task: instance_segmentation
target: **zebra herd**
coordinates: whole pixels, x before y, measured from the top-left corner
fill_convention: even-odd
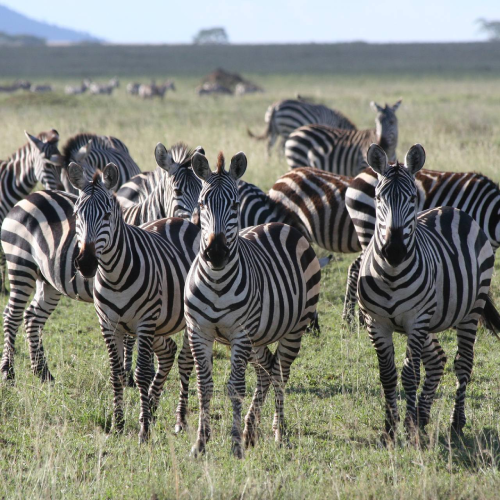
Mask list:
[[[457,378],[457,392],[451,422],[453,430],[460,435],[465,424],[465,394],[473,366],[473,348],[480,318],[488,329],[500,333],[500,317],[489,295],[495,251],[500,245],[500,189],[482,174],[424,171],[425,151],[418,143],[407,152],[404,165],[397,161],[398,122],[396,115],[401,99],[392,106],[371,104],[377,114],[374,130],[359,130],[343,113],[301,99],[279,101],[266,111],[267,130],[259,139],[269,138],[268,151],[280,136],[291,171],[277,179],[268,193],[242,179],[249,163],[243,151],[233,155],[228,168],[222,152],[213,171],[202,148],[178,143],[168,149],[160,143],[155,148],[156,171],[142,173],[123,142],[116,138],[82,133],[70,138],[59,152],[59,135],[55,130],[28,137],[28,142],[0,167],[0,194],[1,240],[10,288],[4,315],[4,345],[0,369],[4,381],[15,381],[15,339],[24,316],[32,370],[42,381],[53,381],[42,341],[43,328],[63,295],[94,304],[109,357],[114,398],[114,427],[119,433],[124,427],[123,385],[137,385],[140,393],[140,442],[147,441],[163,387],[175,360],[177,346],[170,336],[185,329],[178,359],[180,382],[175,431],[186,429],[189,376],[195,367],[199,405],[198,432],[192,455],[203,453],[211,434],[210,421],[214,340],[230,347],[232,361],[227,391],[234,411],[231,432],[233,455],[242,459],[246,447],[255,445],[262,406],[272,384],[275,396],[274,433],[277,443],[285,439],[284,394],[292,363],[299,354],[303,333],[316,322],[322,268],[330,259],[318,259],[311,244],[332,252],[361,253],[349,269],[343,319],[352,324],[356,302],[377,354],[385,400],[385,440],[394,440],[398,421],[393,331],[404,332],[408,338],[402,378],[407,403],[405,429],[413,440],[428,423],[433,400],[447,360],[435,334],[450,328],[457,329],[458,350],[454,365]],[[254,365],[258,382],[248,412],[241,422],[247,363]],[[425,370],[424,386],[417,398],[421,361]],[[132,348],[137,341],[137,367],[132,375]],[[29,194],[38,181],[46,189]],[[153,353],[158,363],[152,371]]]

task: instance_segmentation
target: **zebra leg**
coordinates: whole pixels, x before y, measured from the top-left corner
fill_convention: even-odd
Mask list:
[[[348,270],[348,275],[347,279],[346,292],[342,317],[344,321],[351,325],[353,321],[355,313],[355,307],[357,300],[357,285],[361,261],[364,253],[361,253],[350,266]]]
[[[257,378],[257,384],[251,404],[245,419],[245,428],[243,434],[243,438],[245,447],[251,446],[255,446],[257,439],[257,426],[260,421],[261,410],[271,383],[271,374],[274,358],[274,356],[267,346],[263,347],[253,351],[250,361],[255,367]]]
[[[124,369],[126,378],[126,382],[128,387],[135,387],[134,375],[132,367],[133,359],[133,350],[136,340],[136,338],[132,336],[126,336],[124,340]]]
[[[199,401],[199,423],[196,442],[192,448],[191,453],[195,458],[200,454],[204,453],[206,444],[210,438],[210,403],[213,393],[213,378],[212,374],[213,368],[213,347],[214,339],[210,337],[206,338],[199,332],[187,327],[189,339],[189,342],[194,359],[197,377],[197,389]]]
[[[279,342],[275,354],[271,374],[271,380],[275,393],[275,411],[273,423],[273,429],[275,436],[275,441],[281,444],[285,431],[284,404],[284,390],[290,374],[290,369],[291,365],[299,353],[303,331],[291,332],[282,337]]]
[[[189,337],[186,329],[183,336],[183,344],[178,357],[178,365],[180,380],[180,389],[178,405],[176,411],[176,418],[175,433],[179,433],[187,428],[187,419],[186,421],[189,390],[189,378],[194,366],[194,360],[189,342]]]
[[[114,420],[114,428],[116,432],[121,433],[124,427],[123,402],[124,375],[123,366],[123,345],[118,345],[123,343],[123,337],[119,333],[112,329],[105,318],[99,316],[101,331],[105,341],[108,352],[111,373],[110,378],[113,389],[114,399],[114,410],[113,414]]]
[[[3,381],[13,381],[15,377],[14,366],[15,341],[19,327],[22,321],[24,310],[29,299],[35,288],[36,280],[36,273],[31,262],[29,266],[24,266],[24,273],[17,275],[18,269],[22,266],[25,261],[18,259],[15,263],[17,266],[16,272],[9,270],[9,278],[11,286],[8,303],[4,310],[3,317],[4,339],[4,346],[0,368]]]
[[[62,294],[51,285],[39,279],[36,283],[36,291],[30,306],[25,310],[24,317],[25,328],[29,345],[32,372],[39,377],[43,382],[55,380],[49,370],[45,356],[42,340],[42,332],[46,322],[59,303]]]
[[[453,431],[460,435],[466,423],[465,408],[465,398],[467,385],[470,380],[473,366],[474,354],[474,346],[476,335],[478,321],[478,317],[475,315],[466,318],[456,327],[457,331],[457,335],[458,347],[454,362],[454,369],[457,379],[457,385],[455,402],[451,419],[451,426]]]
[[[379,365],[379,373],[385,397],[385,433],[383,436],[384,441],[394,441],[396,428],[399,421],[399,416],[397,406],[396,390],[397,382],[397,372],[394,357],[394,348],[392,334],[392,330],[375,323],[371,317],[367,316],[367,326],[370,339],[376,351]]]
[[[425,327],[421,327],[414,329],[408,336],[406,355],[402,372],[402,384],[404,388],[406,396],[406,415],[404,423],[406,431],[411,438],[416,437],[417,425],[417,411],[416,406],[417,392],[420,382],[420,366],[424,341],[429,334]]]
[[[152,382],[149,389],[150,406],[152,417],[154,415],[158,406],[161,393],[166,380],[174,363],[177,347],[175,342],[169,337],[159,336],[155,336],[153,343],[153,350],[157,357],[158,361],[158,369]]]
[[[246,386],[245,385],[245,375],[248,362],[252,354],[252,345],[248,334],[245,330],[231,341],[231,372],[228,384],[228,393],[232,403],[233,413],[233,419],[231,432],[232,440],[232,451],[235,457],[240,459],[244,457],[244,450],[242,445],[241,418],[242,403],[245,395]]]
[[[418,400],[417,415],[419,427],[422,429],[429,423],[431,407],[435,396],[436,391],[444,372],[444,368],[447,360],[446,356],[435,334],[433,333],[428,335],[424,341],[422,352],[422,360],[425,370],[425,377],[422,390]]]
[[[139,442],[143,443],[147,441],[149,437],[149,431],[151,420],[151,408],[149,390],[151,383],[151,358],[153,350],[154,334],[156,325],[154,321],[141,324],[137,331],[138,345],[138,349],[137,366],[135,372],[135,381],[140,393],[140,415],[139,420],[141,427],[139,435]]]
[[[0,247],[0,294],[8,294],[8,291],[6,287],[6,258],[4,252],[3,252]]]

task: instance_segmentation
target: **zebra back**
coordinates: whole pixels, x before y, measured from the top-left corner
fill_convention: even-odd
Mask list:
[[[96,170],[101,170],[109,163],[113,163],[118,166],[120,175],[118,187],[135,175],[142,173],[138,166],[129,154],[128,149],[122,141],[114,137],[108,136],[100,136],[88,133],[81,133],[69,139],[63,148],[63,153],[65,165],[61,175],[61,179],[67,192],[78,193],[71,185],[68,178],[67,171],[67,167],[71,161],[81,163],[84,168],[88,180],[91,180]]]

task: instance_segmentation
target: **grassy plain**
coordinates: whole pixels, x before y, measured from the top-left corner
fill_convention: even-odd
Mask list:
[[[177,369],[169,377],[149,445],[138,445],[138,391],[126,390],[125,435],[109,434],[112,400],[107,357],[92,305],[63,300],[46,327],[45,348],[56,384],[43,386],[30,372],[27,346],[20,332],[17,345],[15,387],[0,386],[0,498],[154,498],[251,498],[470,499],[497,498],[500,487],[500,377],[498,366],[500,343],[483,329],[479,331],[475,368],[466,403],[468,422],[463,443],[449,439],[449,418],[454,396],[453,358],[456,350],[455,332],[444,332],[440,338],[450,360],[433,409],[426,443],[419,449],[409,446],[402,431],[394,448],[382,448],[379,439],[383,424],[383,403],[375,353],[363,328],[351,333],[342,323],[341,314],[347,268],[355,255],[340,255],[324,272],[320,305],[322,331],[319,337],[306,335],[300,355],[293,368],[285,402],[291,445],[279,449],[272,440],[272,397],[266,403],[261,425],[261,439],[242,462],[230,457],[231,406],[224,389],[229,375],[228,351],[219,345],[215,350],[215,396],[213,400],[213,431],[207,454],[198,461],[188,457],[197,424],[197,402],[194,377],[190,399],[189,432],[177,436],[172,433],[178,386]],[[193,93],[199,77],[176,78],[177,91],[162,102],[144,102],[127,95],[123,85],[114,96],[67,96],[61,92],[66,80],[54,81],[60,92],[43,96],[21,94],[0,97],[1,120],[0,159],[8,156],[24,142],[23,129],[33,133],[53,127],[59,131],[62,144],[72,134],[82,130],[115,135],[124,141],[143,170],[154,168],[153,150],[158,140],[170,145],[181,139],[193,146],[201,143],[212,163],[221,149],[229,156],[242,149],[250,158],[246,179],[266,189],[288,168],[278,151],[267,159],[264,145],[248,138],[244,129],[262,130],[265,109],[273,101],[300,93],[342,110],[362,128],[373,127],[374,114],[369,107],[370,100],[392,103],[402,96],[404,101],[398,113],[400,128],[399,157],[403,158],[409,146],[418,141],[427,149],[427,168],[467,171],[476,169],[500,181],[500,76],[496,74],[426,75],[389,74],[383,75],[245,75],[265,87],[266,94],[242,97],[199,98]],[[396,358],[401,369],[406,339],[396,336]],[[253,370],[248,369],[246,409],[255,383]],[[500,283],[496,274],[492,288],[496,302],[500,306]]]

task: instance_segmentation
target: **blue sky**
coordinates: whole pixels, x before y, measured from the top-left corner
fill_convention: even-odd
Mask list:
[[[44,0],[0,0],[0,3],[31,17],[64,27],[85,31],[111,42],[122,43],[190,43],[194,34],[200,29],[216,26],[224,26],[232,43],[346,42],[351,41],[386,42],[464,41],[485,40],[474,21],[478,18],[500,19],[500,0],[341,0],[196,0],[192,1],[152,0]]]

